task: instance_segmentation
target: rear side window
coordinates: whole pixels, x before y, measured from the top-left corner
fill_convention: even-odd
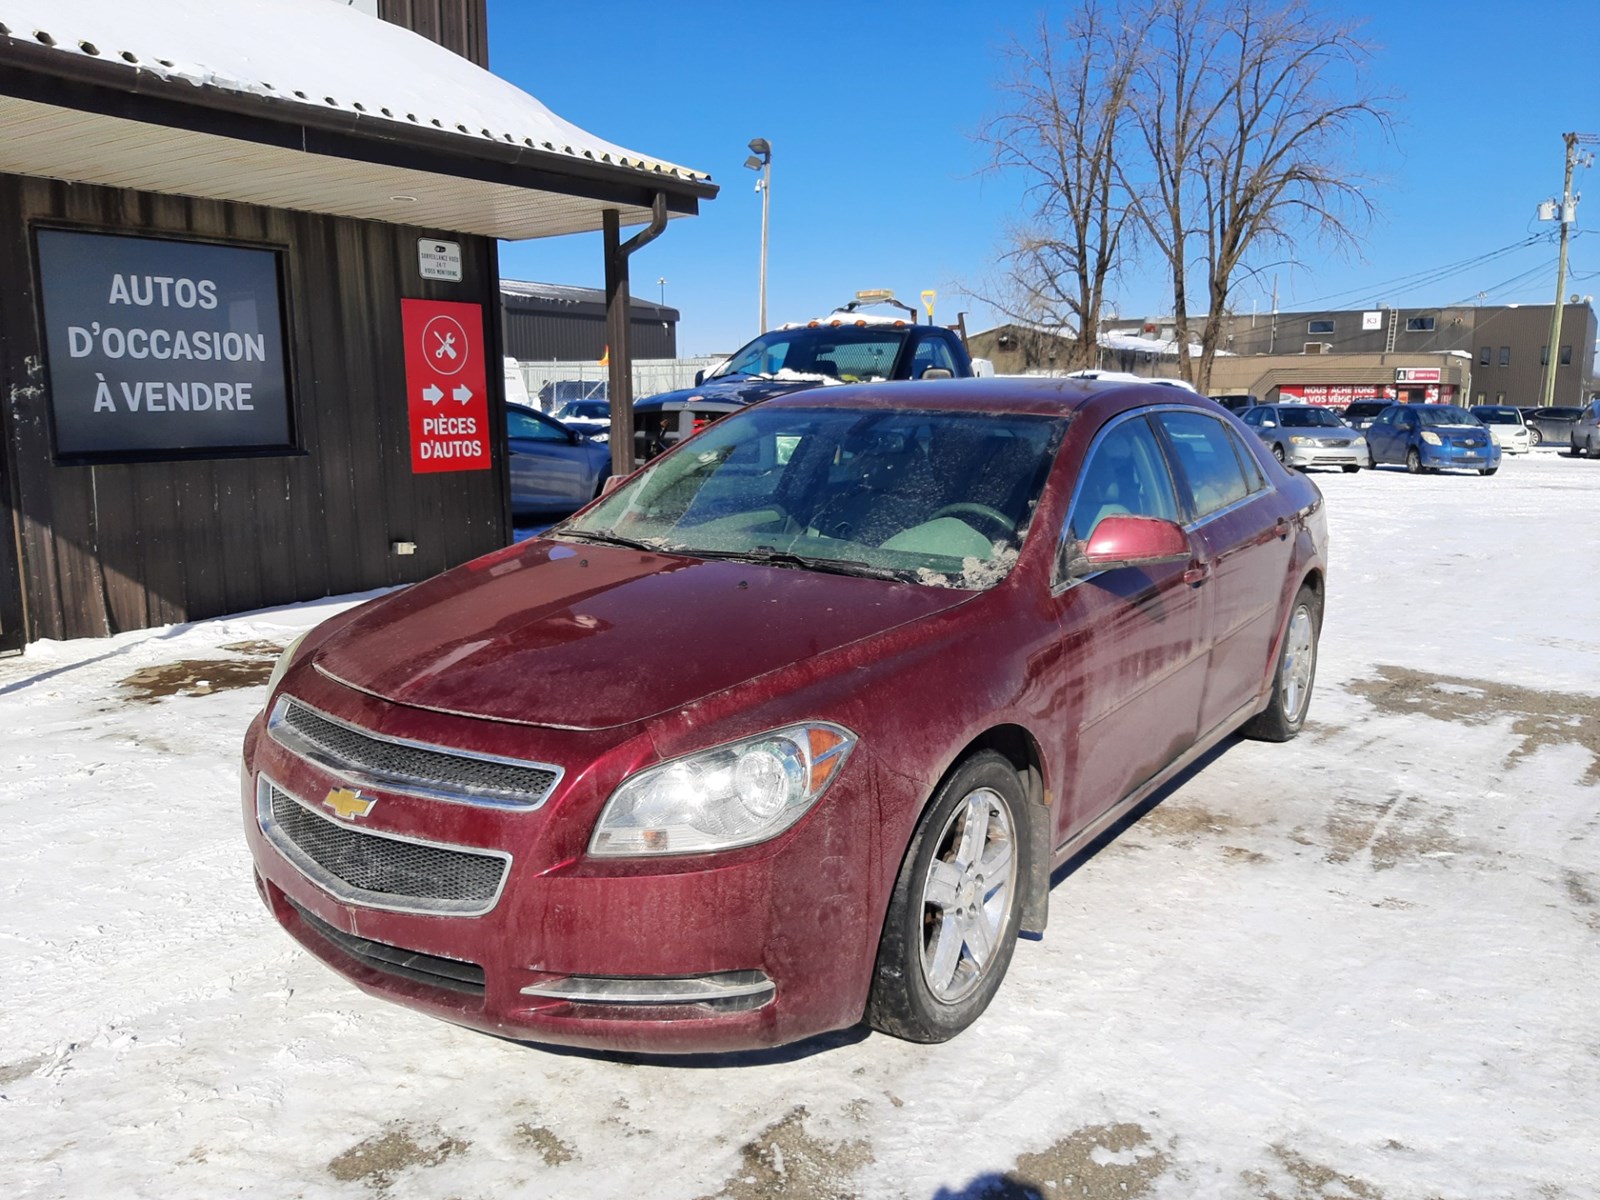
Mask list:
[[[1218,421],[1202,413],[1182,411],[1166,411],[1156,414],[1155,419],[1167,435],[1179,467],[1188,485],[1194,519],[1199,520],[1246,497],[1250,490],[1232,440],[1226,428]]]

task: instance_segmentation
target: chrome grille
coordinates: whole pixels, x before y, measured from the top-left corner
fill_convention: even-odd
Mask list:
[[[377,787],[459,802],[481,803],[506,807],[535,808],[543,803],[561,776],[558,767],[471,753],[370,734],[286,696],[279,698],[269,721],[269,731],[283,746],[347,778]]]
[[[511,860],[505,853],[447,846],[353,828],[315,813],[262,775],[257,784],[258,819],[264,834],[299,870],[335,897],[353,904],[404,911],[477,915],[490,910],[497,900]]]
[[[485,994],[485,976],[483,968],[476,963],[413,951],[358,936],[335,928],[290,899],[289,903],[311,931],[351,957],[372,969],[408,980],[480,997]]]

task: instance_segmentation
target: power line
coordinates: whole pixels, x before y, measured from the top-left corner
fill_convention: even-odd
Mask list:
[[[1390,279],[1364,284],[1301,303],[1299,307],[1309,311],[1321,307],[1336,307],[1348,298],[1367,296],[1386,291],[1405,291],[1432,284],[1550,239],[1549,232],[1543,231],[1506,246],[1438,267],[1427,268]]]

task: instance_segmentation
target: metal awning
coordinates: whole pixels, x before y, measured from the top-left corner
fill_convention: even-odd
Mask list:
[[[655,197],[663,196],[668,217],[690,215],[718,190],[705,174],[612,145],[564,121],[516,87],[416,34],[323,0],[230,0],[225,9],[197,0],[0,0],[0,171],[155,192],[204,197],[516,239],[600,230],[603,210],[617,210],[622,226],[647,223]]]

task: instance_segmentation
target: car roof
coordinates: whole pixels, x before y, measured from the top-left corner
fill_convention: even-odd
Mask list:
[[[1178,404],[1217,411],[1221,408],[1189,391],[1155,384],[1083,379],[1016,377],[984,377],[980,378],[922,381],[886,381],[815,388],[776,396],[761,402],[763,406],[892,409],[902,408],[1009,414],[1060,415],[1079,411],[1093,399],[1114,397],[1132,404]]]

